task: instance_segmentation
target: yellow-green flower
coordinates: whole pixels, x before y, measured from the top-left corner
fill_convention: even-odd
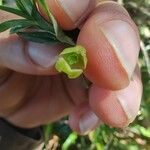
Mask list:
[[[79,77],[83,72],[85,68],[86,70],[87,62],[86,51],[84,47],[80,46],[76,46],[74,47],[70,47],[63,50],[63,52],[61,52],[57,61],[55,67],[58,72],[62,72],[67,74],[69,78],[75,78]]]

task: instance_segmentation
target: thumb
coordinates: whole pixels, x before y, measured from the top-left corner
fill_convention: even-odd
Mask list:
[[[60,45],[52,45],[38,44],[36,43],[23,41],[22,39],[18,37],[13,35],[14,36],[9,36],[5,38],[0,38],[0,66],[11,69],[12,70],[23,73],[31,74],[42,75],[56,74],[56,72],[54,68],[54,65],[57,59],[58,54],[59,54],[63,47]]]

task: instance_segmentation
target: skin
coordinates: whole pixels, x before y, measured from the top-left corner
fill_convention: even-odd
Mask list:
[[[69,124],[72,129],[83,134],[80,127],[80,119],[89,112],[95,113],[99,121],[97,122],[103,122],[111,126],[122,128],[133,121],[138,112],[141,98],[142,88],[139,70],[137,66],[132,76],[133,80],[129,80],[127,73],[117,56],[112,46],[103,34],[99,34],[93,22],[99,19],[107,21],[108,20],[122,19],[130,24],[136,36],[134,37],[137,42],[139,39],[137,28],[125,10],[120,6],[110,1],[105,3],[103,1],[97,2],[93,0],[90,1],[91,5],[90,9],[84,12],[80,10],[82,13],[77,15],[78,19],[72,20],[66,12],[56,0],[47,0],[47,1],[52,12],[58,21],[59,25],[64,29],[70,30],[78,26],[81,30],[77,43],[83,45],[87,50],[87,55],[89,60],[85,75],[93,84],[87,89],[84,82],[83,77],[77,78],[79,79],[70,80],[63,75],[58,74],[54,69],[54,65],[57,57],[63,45],[47,45],[37,44],[25,41],[14,35],[9,35],[8,32],[0,33],[0,78],[1,76],[0,85],[0,115],[14,125],[25,128],[30,128],[59,120],[61,118],[66,115],[70,115]],[[49,60],[44,62],[36,62],[29,56],[28,51],[31,49],[35,49],[39,53],[42,51],[49,55]],[[118,100],[117,94],[119,93],[125,97],[133,116],[132,116],[131,120]],[[17,16],[0,11],[0,22],[14,18]],[[99,49],[104,49],[104,47],[110,47],[107,49],[111,58],[111,62],[109,65],[107,61],[106,51],[100,51],[102,55],[96,55]],[[94,129],[98,124],[93,125],[89,124],[88,130]],[[110,67],[109,71],[105,70],[111,63],[116,65]],[[43,10],[39,7],[42,15],[46,18]],[[100,7],[104,9],[105,15],[101,15],[102,13]],[[88,33],[92,34],[92,38],[89,38]],[[78,9],[73,4],[71,8]],[[98,43],[100,38],[103,43]],[[41,63],[46,65],[44,67],[40,65]],[[125,36],[124,41],[128,40]],[[96,65],[98,61],[100,65]],[[43,61],[46,60],[43,56]],[[126,34],[123,31],[122,34]],[[132,88],[132,94],[131,91],[131,86]]]

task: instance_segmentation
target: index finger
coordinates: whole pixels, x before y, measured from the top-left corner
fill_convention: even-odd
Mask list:
[[[116,3],[108,1],[101,3],[86,22],[82,28],[78,38],[78,44],[83,45],[87,50],[88,64],[87,68],[85,72],[86,77],[92,82],[98,86],[112,90],[117,90],[122,89],[128,86],[137,62],[140,48],[139,43],[140,43],[138,31],[136,26],[125,9]]]

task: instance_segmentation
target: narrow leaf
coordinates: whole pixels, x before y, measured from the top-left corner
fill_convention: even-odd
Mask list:
[[[28,29],[34,27],[35,30],[35,25],[33,24],[31,23],[33,22],[25,24],[15,26],[11,28],[10,33],[10,34],[14,34],[19,32],[23,32]],[[37,28],[38,28],[38,27],[37,26]]]
[[[40,43],[51,44],[55,44],[60,42],[55,38],[55,37],[50,34],[52,33],[44,32],[45,31],[39,32],[40,31],[29,32],[25,31],[27,32],[17,32],[18,35],[23,38],[29,41]]]
[[[33,7],[35,8],[32,10],[32,14],[31,14],[34,19],[35,22],[37,22],[37,24],[41,29],[52,32],[54,35],[54,32],[53,25],[45,20],[38,11],[36,7],[36,6],[35,2]]]
[[[77,133],[73,132],[74,133],[71,133],[65,141],[62,146],[62,150],[68,150],[69,149],[71,145],[75,144],[78,137]]]
[[[45,0],[35,0],[39,2],[44,9],[45,11],[49,17],[49,18],[52,22],[55,33],[57,38],[60,42],[65,43],[70,45],[75,46],[75,44],[72,40],[71,38],[64,34],[60,27],[59,27],[57,22],[52,14],[49,9],[47,4]]]
[[[19,9],[31,16],[33,8],[33,4],[32,0],[16,0],[16,4]]]
[[[11,28],[19,25],[20,26],[24,25],[25,24],[30,24],[30,21],[29,21],[25,19],[15,19],[17,20],[12,20],[6,21],[2,23],[0,23],[0,32],[3,32]]]
[[[0,8],[1,10],[12,13],[25,18],[30,19],[30,17],[26,14],[21,11],[21,10],[14,8],[12,8],[7,6],[1,5]]]

